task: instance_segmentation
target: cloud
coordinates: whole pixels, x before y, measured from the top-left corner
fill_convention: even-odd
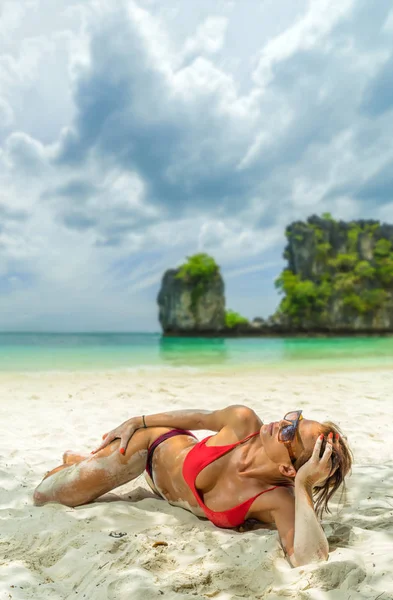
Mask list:
[[[0,204],[0,219],[3,223],[7,221],[15,222],[21,222],[25,221],[28,217],[27,212],[22,211],[11,208]]]
[[[114,161],[125,169],[137,171],[145,182],[150,202],[176,212],[183,207],[197,202],[201,207],[216,201],[218,194],[229,200],[244,193],[247,184],[245,175],[231,176],[247,144],[255,118],[253,112],[242,99],[237,98],[233,81],[206,59],[198,56],[191,64],[177,70],[177,60],[166,51],[164,60],[157,59],[154,43],[145,37],[147,27],[141,28],[139,22],[149,20],[147,15],[134,7],[130,15],[116,14],[95,25],[90,65],[80,76],[76,91],[78,117],[61,144],[58,161],[62,165],[72,165],[85,160],[93,148],[102,160]],[[223,148],[223,144],[233,140],[233,144]]]
[[[261,50],[259,62],[254,72],[254,81],[262,87],[269,85],[276,76],[274,70],[277,65],[284,64],[298,54],[309,53],[312,59],[312,52],[325,47],[330,42],[329,35],[334,27],[344,18],[348,18],[348,13],[353,6],[353,0],[322,0],[309,3],[309,9],[305,16],[279,35],[275,37]]]
[[[262,24],[264,6],[218,3],[212,16],[207,4],[186,14],[179,3],[89,1],[83,4],[59,0],[56,12],[48,0],[39,0],[17,10],[7,1],[7,21],[12,31],[0,60],[0,124],[0,204],[3,289],[21,311],[29,302],[28,319],[37,322],[41,297],[53,316],[68,307],[93,324],[90,307],[95,301],[104,320],[107,306],[124,317],[127,306],[153,300],[162,271],[181,262],[185,256],[199,250],[211,252],[239,286],[247,277],[273,302],[271,270],[281,262],[285,226],[292,220],[327,211],[342,219],[388,214],[391,203],[393,150],[391,145],[393,45],[391,35],[392,12],[390,0],[380,0],[370,12],[368,0],[314,1],[284,29],[271,36],[252,57],[242,57],[251,76],[247,87],[230,65],[238,56],[236,47],[227,48],[241,9],[253,12],[246,17]],[[261,41],[257,27],[246,30],[256,48]],[[6,302],[0,301],[0,310],[9,315]]]
[[[28,0],[22,3],[16,3],[12,0],[3,0],[1,11],[0,36],[0,86],[2,98],[13,110],[15,128],[42,142],[51,143],[57,138],[61,130],[69,121],[73,113],[72,89],[70,85],[70,76],[71,62],[75,53],[81,54],[84,38],[81,26],[83,13],[71,10],[76,0],[57,0],[55,8],[51,0]],[[0,126],[0,142],[5,138]]]
[[[379,171],[366,180],[362,186],[357,190],[356,197],[360,199],[372,202],[376,204],[381,204],[390,203],[392,199],[393,183],[393,161],[390,161],[382,167]]]
[[[275,226],[262,230],[258,228],[247,227],[233,219],[227,219],[225,223],[222,221],[205,221],[200,228],[198,240],[198,249],[212,254],[224,265],[230,262],[236,261],[236,257],[242,257],[245,255],[249,257],[260,255],[266,250],[277,244],[277,242],[282,241],[283,233],[282,229]]]
[[[0,129],[7,128],[11,126],[13,122],[14,118],[14,114],[11,107],[10,106],[4,99],[0,98]]]
[[[17,169],[24,173],[34,174],[38,176],[45,163],[45,153],[43,145],[41,143],[22,132],[15,132],[8,137],[5,144],[5,149],[12,164],[13,168]]]
[[[252,265],[246,267],[229,270],[226,271],[225,275],[225,279],[229,279],[238,277],[242,275],[259,272],[269,269],[274,268],[280,269],[282,266],[282,261],[275,260],[277,261],[271,261],[260,264]]]
[[[388,58],[370,83],[364,93],[363,99],[361,104],[364,111],[371,116],[377,116],[393,109],[393,52],[392,55]]]
[[[184,49],[184,59],[188,59],[202,54],[213,54],[221,50],[223,46],[228,22],[227,18],[220,16],[212,16],[205,19],[203,23],[197,28],[195,35],[187,39]]]
[[[254,72],[255,85],[248,95],[239,95],[234,78],[215,65],[206,52],[183,64],[153,16],[133,2],[128,10],[95,15],[90,26],[92,33],[89,64],[80,71],[76,84],[77,118],[63,139],[58,154],[58,164],[70,166],[88,160],[93,150],[98,161],[115,163],[125,170],[138,173],[145,186],[145,202],[172,217],[199,209],[211,214],[228,213],[240,204],[243,209],[257,197],[264,206],[274,206],[278,197],[281,207],[287,207],[289,215],[301,208],[303,214],[318,203],[322,209],[339,170],[339,162],[335,154],[337,139],[346,140],[346,155],[356,155],[356,149],[351,147],[352,140],[361,134],[363,123],[358,101],[373,75],[367,56],[373,53],[373,46],[362,37],[366,16],[364,2],[311,3],[309,12],[289,29],[269,42],[263,50]],[[185,45],[185,52],[216,27],[223,33],[228,17],[203,22]],[[389,3],[382,2],[373,16],[371,26],[377,35],[389,13]],[[380,63],[380,43],[375,40],[376,65]],[[157,39],[161,40],[161,56],[157,49]]]
[[[130,234],[156,220],[159,216],[153,206],[144,202],[145,198],[144,184],[136,174],[125,172],[117,168],[101,173],[96,169],[94,173],[84,174],[70,179],[58,186],[47,189],[41,196],[42,200],[50,207],[57,221],[69,229],[82,232],[86,230],[93,230],[97,246],[117,246],[122,244],[125,239],[130,240]]]

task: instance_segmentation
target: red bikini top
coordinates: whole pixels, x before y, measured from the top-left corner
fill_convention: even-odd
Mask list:
[[[241,525],[245,520],[248,512],[252,504],[256,498],[265,493],[273,490],[281,486],[275,486],[261,492],[240,504],[224,511],[217,512],[210,509],[203,502],[195,485],[196,476],[207,466],[239,445],[258,435],[259,431],[235,443],[222,446],[206,446],[206,442],[213,436],[210,436],[197,443],[186,456],[183,466],[183,477],[193,493],[199,505],[203,510],[207,518],[215,525],[222,528],[232,528]],[[292,483],[287,485],[292,487]]]

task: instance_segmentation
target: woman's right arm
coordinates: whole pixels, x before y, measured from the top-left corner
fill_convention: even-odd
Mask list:
[[[92,452],[95,453],[102,449],[115,439],[121,438],[120,450],[125,450],[129,441],[136,430],[146,427],[171,427],[179,429],[202,430],[209,430],[218,432],[225,427],[229,426],[242,436],[250,421],[260,420],[254,412],[247,407],[240,405],[234,405],[222,409],[211,411],[200,410],[196,409],[172,411],[149,415],[133,417],[126,421],[122,424],[105,435],[103,441],[100,446]]]

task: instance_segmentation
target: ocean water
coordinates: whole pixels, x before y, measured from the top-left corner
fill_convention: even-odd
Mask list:
[[[268,369],[304,369],[393,367],[393,337],[349,338],[287,338],[283,339],[271,338],[204,339],[200,338],[163,338],[159,333],[90,333],[86,334],[0,333],[0,372],[26,372],[84,370],[92,371],[103,370],[155,370],[165,368],[201,370]]]

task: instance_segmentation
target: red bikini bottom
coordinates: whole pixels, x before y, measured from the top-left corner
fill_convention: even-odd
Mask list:
[[[146,467],[146,471],[150,477],[153,481],[152,465],[153,455],[155,450],[161,443],[170,438],[179,435],[186,435],[191,436],[196,439],[197,439],[195,435],[191,432],[187,430],[179,429],[173,429],[163,434],[156,439],[151,445],[148,449],[148,453]]]

